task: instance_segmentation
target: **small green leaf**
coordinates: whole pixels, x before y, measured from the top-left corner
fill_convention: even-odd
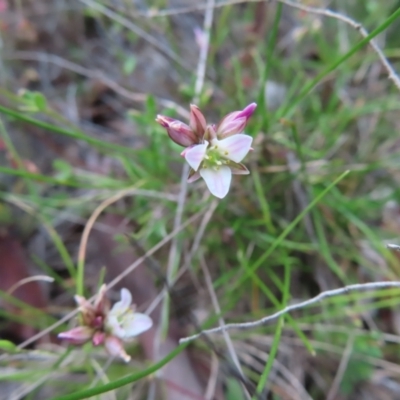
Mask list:
[[[152,118],[156,113],[157,107],[156,102],[154,96],[150,95],[149,94],[146,100],[146,109],[148,116]]]
[[[19,107],[22,111],[34,113],[47,110],[47,101],[45,97],[42,93],[26,90],[22,90],[19,94],[23,101],[24,101],[24,105]]]
[[[56,175],[57,179],[63,180],[67,180],[73,177],[73,171],[71,165],[63,160],[59,159],[56,159],[53,163],[53,168],[57,171]]]
[[[17,346],[13,343],[11,341],[5,340],[0,340],[0,349],[10,353],[13,353],[17,351]]]
[[[47,101],[45,97],[42,93],[38,92],[33,92],[33,99],[34,103],[38,110],[39,111],[45,111],[47,108]]]
[[[226,399],[229,400],[244,400],[244,396],[240,383],[236,380],[232,378],[228,378],[227,382],[226,383]]]
[[[133,56],[129,56],[125,61],[123,65],[123,71],[125,75],[129,75],[132,74],[136,66],[137,62],[136,58]]]

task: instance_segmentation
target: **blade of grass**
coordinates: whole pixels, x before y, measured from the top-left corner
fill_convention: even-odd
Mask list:
[[[283,117],[289,117],[293,112],[295,108],[321,80],[356,53],[372,39],[380,33],[382,32],[396,20],[400,15],[400,6],[396,11],[389,16],[379,27],[374,30],[367,36],[350,49],[347,53],[340,57],[322,71],[313,79],[306,85],[296,98],[291,101],[284,109],[277,113],[276,118],[278,120]]]
[[[286,237],[297,225],[309,211],[313,209],[326,194],[333,188],[343,179],[347,176],[350,171],[346,171],[336,179],[325,189],[318,195],[314,199],[286,228],[273,243],[269,248],[249,269],[244,276],[238,279],[231,290],[234,290],[242,284],[249,276],[249,272],[253,273],[259,268]]]
[[[282,13],[282,3],[277,3],[276,10],[274,18],[273,26],[270,33],[266,48],[265,60],[263,73],[261,81],[260,89],[258,97],[258,112],[261,113],[261,127],[264,131],[268,131],[268,117],[266,100],[265,91],[266,84],[271,66],[273,52],[274,50],[277,38],[279,25]]]
[[[147,368],[140,371],[114,381],[107,384],[89,389],[82,390],[77,392],[62,396],[55,397],[51,400],[78,400],[83,399],[94,396],[114,390],[134,382],[147,376],[159,370],[160,369],[184,350],[187,344],[183,344],[178,346],[170,353],[160,361],[154,364]]]
[[[316,207],[312,210],[312,214],[317,237],[319,244],[319,250],[321,255],[324,259],[327,264],[332,271],[344,284],[348,284],[349,282],[348,278],[345,273],[341,270],[339,266],[334,259],[332,255],[328,241],[325,234],[321,216],[319,211]]]
[[[77,188],[94,189],[105,189],[109,188],[113,189],[117,188],[115,184],[111,185],[104,185],[104,182],[100,185],[95,185],[91,186],[85,183],[76,182],[69,180],[60,179],[49,176],[29,172],[25,170],[16,169],[0,166],[0,173],[9,174],[7,175],[17,176],[28,179],[46,183]],[[121,186],[125,183],[121,182]]]
[[[133,150],[128,147],[126,147],[112,143],[106,142],[89,136],[82,132],[78,130],[68,130],[46,122],[30,117],[22,113],[8,108],[0,105],[0,112],[16,119],[33,125],[58,134],[69,137],[74,139],[83,141],[98,148],[103,149],[107,149],[122,153],[133,153]]]
[[[267,229],[267,232],[272,234],[276,232],[276,230],[272,222],[269,204],[268,205],[267,196],[264,195],[263,190],[262,184],[260,178],[259,173],[257,168],[253,168],[251,176],[252,176],[254,184],[256,191],[257,197],[261,207],[263,215],[263,220]]]
[[[292,327],[293,331],[297,334],[302,341],[307,350],[313,355],[315,355],[315,351],[312,346],[308,339],[298,326],[296,321],[289,313],[286,317],[288,324]],[[278,308],[280,307],[280,303],[276,297],[273,293],[257,275],[253,272],[249,272],[253,280],[262,291],[267,298],[272,302],[274,306]],[[230,310],[236,302],[235,298],[233,303],[232,301],[224,310],[224,313]],[[286,260],[285,266],[287,262]]]
[[[279,346],[281,336],[284,324],[285,317],[283,315],[279,320],[277,326],[274,337],[272,345],[268,358],[267,362],[261,376],[256,389],[257,394],[261,395],[265,387],[268,380],[269,374],[272,368],[274,360],[277,354]],[[289,260],[286,260],[284,267],[284,285],[282,295],[282,308],[286,307],[287,303],[289,299],[290,283],[290,267]],[[252,399],[256,400],[256,396]]]

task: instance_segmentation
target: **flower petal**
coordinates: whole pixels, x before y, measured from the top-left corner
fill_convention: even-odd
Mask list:
[[[200,139],[202,139],[203,138],[206,127],[206,121],[204,116],[200,110],[197,106],[192,104],[193,105],[190,105],[191,110],[190,113],[190,120],[189,125],[191,129],[195,132]]]
[[[105,338],[105,333],[103,332],[98,331],[93,335],[92,342],[94,346],[98,346],[102,344],[104,342]]]
[[[224,198],[228,193],[231,181],[232,173],[229,167],[223,166],[217,169],[202,168],[199,172],[205,181],[208,188],[213,195],[219,198]]]
[[[200,165],[203,160],[207,150],[208,144],[207,140],[204,144],[201,144],[194,146],[184,153],[184,156],[186,160],[192,168],[196,171],[197,171]]]
[[[198,171],[194,171],[193,169],[190,169],[188,179],[188,183],[191,183],[196,181],[201,178],[201,176]]]
[[[124,339],[128,339],[137,336],[151,328],[153,324],[152,319],[148,315],[139,313],[134,313],[126,317],[123,322],[123,328],[125,332]]]
[[[216,128],[214,124],[210,125],[208,125],[205,131],[203,139],[210,142],[214,139],[217,138]]]
[[[90,308],[92,309],[93,307],[90,302],[87,301],[84,297],[79,295],[75,295],[74,297],[75,301],[81,310],[82,309]]]
[[[108,336],[105,340],[104,345],[107,351],[110,355],[115,356],[122,358],[125,362],[129,362],[131,358],[125,351],[122,344],[121,340],[113,336]]]
[[[247,106],[241,111],[240,111],[236,117],[236,118],[245,117],[246,119],[246,121],[251,117],[255,110],[257,106],[257,104],[253,102]]]
[[[246,175],[250,174],[250,172],[246,167],[246,166],[240,163],[236,163],[232,161],[230,161],[228,165],[231,170],[233,175]]]
[[[118,315],[123,313],[127,311],[130,307],[132,302],[132,296],[129,290],[125,288],[124,288],[122,289],[121,290],[121,299],[120,301],[115,303],[112,308],[110,312],[110,314],[114,315]]]
[[[103,284],[99,289],[95,302],[94,307],[96,309],[97,313],[107,313],[109,309],[109,301],[106,295],[107,288],[105,284]]]
[[[91,326],[94,319],[96,315],[96,311],[93,305],[87,300],[82,296],[76,295],[75,294],[74,298],[79,307],[79,312],[80,310],[83,322],[83,325]]]
[[[89,327],[84,326],[80,326],[64,332],[62,332],[58,334],[58,338],[68,341],[70,343],[77,345],[82,344],[86,342],[92,338],[93,332]]]
[[[217,142],[217,144],[222,156],[237,163],[241,162],[244,157],[246,156],[250,149],[253,138],[251,136],[242,134],[237,134],[224,139]]]
[[[107,318],[106,322],[106,326],[107,330],[111,332],[114,336],[121,338],[125,338],[125,332],[123,328],[118,320],[117,316],[110,313]]]

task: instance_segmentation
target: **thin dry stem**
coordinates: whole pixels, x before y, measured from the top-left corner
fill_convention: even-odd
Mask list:
[[[198,102],[204,83],[204,79],[206,68],[207,59],[210,37],[210,30],[212,25],[214,4],[214,0],[208,0],[206,12],[205,11],[204,26],[205,35],[204,45],[200,48],[200,52],[196,76],[194,103]],[[189,165],[185,163],[182,171],[180,191],[177,209],[174,222],[174,228],[181,224],[187,192],[187,178],[189,171]],[[172,280],[176,274],[177,247],[178,247],[177,239],[176,238],[172,241],[167,268],[167,279],[169,283]]]
[[[3,58],[8,59],[30,60],[54,64],[61,68],[67,69],[75,73],[93,80],[97,80],[123,97],[129,100],[142,103],[146,101],[148,97],[148,95],[144,93],[138,93],[130,91],[105,75],[102,71],[89,69],[65,59],[57,55],[33,51],[16,51],[7,55],[3,55]],[[171,100],[160,98],[156,98],[158,102],[162,107],[174,109],[181,117],[188,119],[189,117],[189,112],[181,106]]]
[[[126,268],[124,272],[123,272],[110,282],[107,286],[108,289],[112,288],[121,281],[124,277],[128,275],[137,267],[167,243],[173,239],[177,234],[188,226],[195,222],[206,210],[205,208],[199,212],[193,215],[189,218],[185,222],[175,229],[156,245],[154,246],[141,257],[135,261],[132,265]]]
[[[357,284],[349,285],[341,288],[325,291],[316,296],[306,301],[291,305],[271,315],[255,321],[243,323],[236,323],[226,324],[223,328],[219,327],[206,330],[194,335],[180,339],[180,343],[190,342],[198,338],[204,334],[220,333],[225,330],[234,329],[253,329],[259,327],[277,319],[279,317],[295,310],[301,309],[321,301],[327,298],[345,294],[355,291],[372,290],[387,288],[400,288],[400,282],[372,282],[374,283]]]
[[[345,373],[353,350],[355,336],[352,332],[348,338],[345,350],[344,350],[339,366],[332,384],[327,396],[325,400],[334,400],[337,394],[342,380]]]
[[[205,12],[204,25],[205,34],[206,34],[204,45],[200,48],[200,52],[197,69],[195,88],[194,102],[197,103],[199,99],[204,82],[204,78],[206,69],[206,64],[210,37],[209,33],[212,24],[214,0],[208,0],[207,4],[208,6]],[[180,225],[182,220],[187,192],[187,177],[189,173],[189,165],[185,162],[181,174],[181,182],[178,203],[174,221],[174,228]],[[167,268],[167,281],[170,286],[175,277],[178,267],[177,255],[178,253],[178,238],[174,238],[171,244]],[[167,321],[169,309],[167,296],[164,299],[161,317],[162,322],[158,333],[161,334],[163,329],[167,326],[166,319]],[[158,336],[154,346],[158,347],[160,343],[160,336]]]
[[[17,282],[7,290],[7,293],[11,295],[16,289],[28,283],[36,281],[53,282],[54,282],[54,278],[51,277],[46,275],[35,275],[37,276],[33,276],[22,279],[21,280]]]
[[[192,66],[187,64],[183,59],[169,49],[162,46],[160,41],[150,35],[145,31],[127,19],[101,4],[91,0],[78,0],[83,4],[98,11],[112,20],[117,22],[137,35],[141,37],[154,47],[177,63],[182,67],[189,71],[193,68]]]
[[[101,366],[95,358],[92,358],[91,361],[93,368],[96,372],[96,377],[92,382],[90,386],[90,388],[95,387],[97,383],[101,381],[104,384],[106,384],[110,382],[110,381],[106,373],[107,370],[114,360],[115,357],[112,356],[108,358],[108,359],[104,365],[105,366]],[[104,395],[104,400],[117,400],[116,390],[102,394],[102,399]]]
[[[7,396],[7,400],[19,400],[24,398],[30,394],[44,383],[52,379],[54,380],[60,373],[59,371],[69,365],[73,360],[73,356],[71,353],[66,359],[62,361],[59,367],[53,372],[43,376],[32,383],[26,383],[19,387],[15,391],[11,393]]]
[[[365,38],[369,35],[368,31],[361,24],[354,20],[349,17],[337,12],[332,11],[328,9],[321,8],[317,8],[304,5],[288,0],[274,0],[286,5],[303,11],[308,13],[320,15],[336,19],[345,23],[349,25],[356,30]],[[378,45],[374,39],[369,40],[370,45],[376,53],[387,73],[389,78],[400,91],[400,79],[399,77]]]
[[[207,207],[207,211],[205,212],[202,220],[200,223],[190,251],[188,257],[185,262],[184,266],[179,270],[177,274],[174,278],[172,282],[169,282],[170,287],[173,287],[175,284],[183,275],[190,267],[192,258],[198,249],[203,235],[206,227],[208,224],[219,201],[215,200],[211,204],[211,206]],[[149,305],[145,312],[146,314],[150,314],[158,305],[164,298],[168,292],[168,288],[164,287],[154,300]]]
[[[210,295],[213,305],[216,314],[221,315],[221,309],[218,300],[217,296],[214,289],[212,279],[205,260],[202,255],[200,262],[201,267],[205,278],[206,285]],[[218,320],[220,326],[223,331],[223,335],[228,351],[233,362],[236,367],[243,378],[244,378],[244,374],[242,369],[240,363],[239,359],[235,351],[234,346],[228,332],[224,329],[225,323],[224,319],[221,316]],[[242,386],[244,391],[247,398],[250,399],[251,397],[243,384]]]
[[[83,265],[84,263],[86,251],[89,235],[97,219],[100,215],[107,207],[123,198],[125,196],[138,194],[140,191],[140,189],[134,188],[128,188],[118,192],[113,196],[109,198],[104,200],[95,210],[87,222],[85,226],[84,230],[82,234],[81,241],[78,253],[78,265]]]
[[[97,219],[100,215],[107,207],[123,198],[128,195],[132,195],[136,193],[137,188],[129,188],[118,192],[113,196],[105,200],[96,208],[87,222],[83,231],[79,248],[78,255],[78,265],[84,265],[85,257],[89,235]]]
[[[328,9],[312,7],[288,0],[268,0],[271,1],[279,2],[288,6],[294,8],[313,14],[321,15],[339,20],[349,25],[360,33],[364,38],[368,36],[368,32],[361,24],[347,16],[340,13],[335,12]],[[145,13],[136,13],[131,16],[140,16],[148,18],[159,17],[193,12],[206,9],[207,5],[203,4],[198,5],[157,11],[151,10]],[[370,40],[370,45],[376,53],[387,73],[389,78],[400,91],[400,79],[399,77],[378,45],[375,40]],[[215,8],[220,8],[226,6],[247,3],[256,3],[264,0],[229,0],[227,1],[221,1],[214,5]]]
[[[209,378],[205,392],[204,396],[205,400],[213,400],[215,397],[215,392],[218,380],[219,360],[217,356],[212,351],[211,356],[211,365]]]
[[[199,61],[198,62],[195,87],[195,91],[194,102],[197,103],[199,99],[204,83],[206,68],[209,45],[210,39],[210,34],[212,25],[214,9],[215,5],[215,0],[208,0],[207,2],[204,21],[204,26],[203,26],[205,38],[204,37],[204,42],[200,49]]]

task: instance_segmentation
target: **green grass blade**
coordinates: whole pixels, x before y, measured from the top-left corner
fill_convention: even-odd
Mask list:
[[[364,46],[370,42],[371,40],[388,27],[400,16],[400,6],[396,11],[389,16],[379,27],[374,30],[367,36],[354,46],[345,54],[339,58],[327,67],[306,85],[296,98],[289,103],[277,116],[278,120],[283,117],[289,117],[293,112],[295,108],[320,81],[326,76],[351,57],[356,53]]]
[[[281,234],[273,243],[269,249],[254,263],[242,278],[238,279],[234,286],[231,290],[233,290],[241,285],[249,276],[249,272],[255,272],[259,268],[286,237],[290,233],[309,211],[313,209],[318,202],[321,201],[324,196],[343,179],[348,175],[349,171],[346,171],[342,174],[316,197],[313,200],[297,217],[291,222]]]
[[[127,376],[104,385],[92,388],[69,394],[69,395],[55,397],[51,400],[78,400],[83,399],[94,396],[114,390],[134,382],[147,376],[155,372],[160,369],[184,350],[187,345],[187,343],[178,346],[162,360],[141,371],[132,374]]]
[[[8,108],[0,105],[0,112],[16,119],[36,126],[52,132],[78,140],[84,141],[89,144],[102,149],[107,149],[119,152],[126,153],[133,153],[131,148],[122,146],[100,140],[87,135],[79,130],[71,130],[59,127],[55,125],[33,118],[22,113]]]

